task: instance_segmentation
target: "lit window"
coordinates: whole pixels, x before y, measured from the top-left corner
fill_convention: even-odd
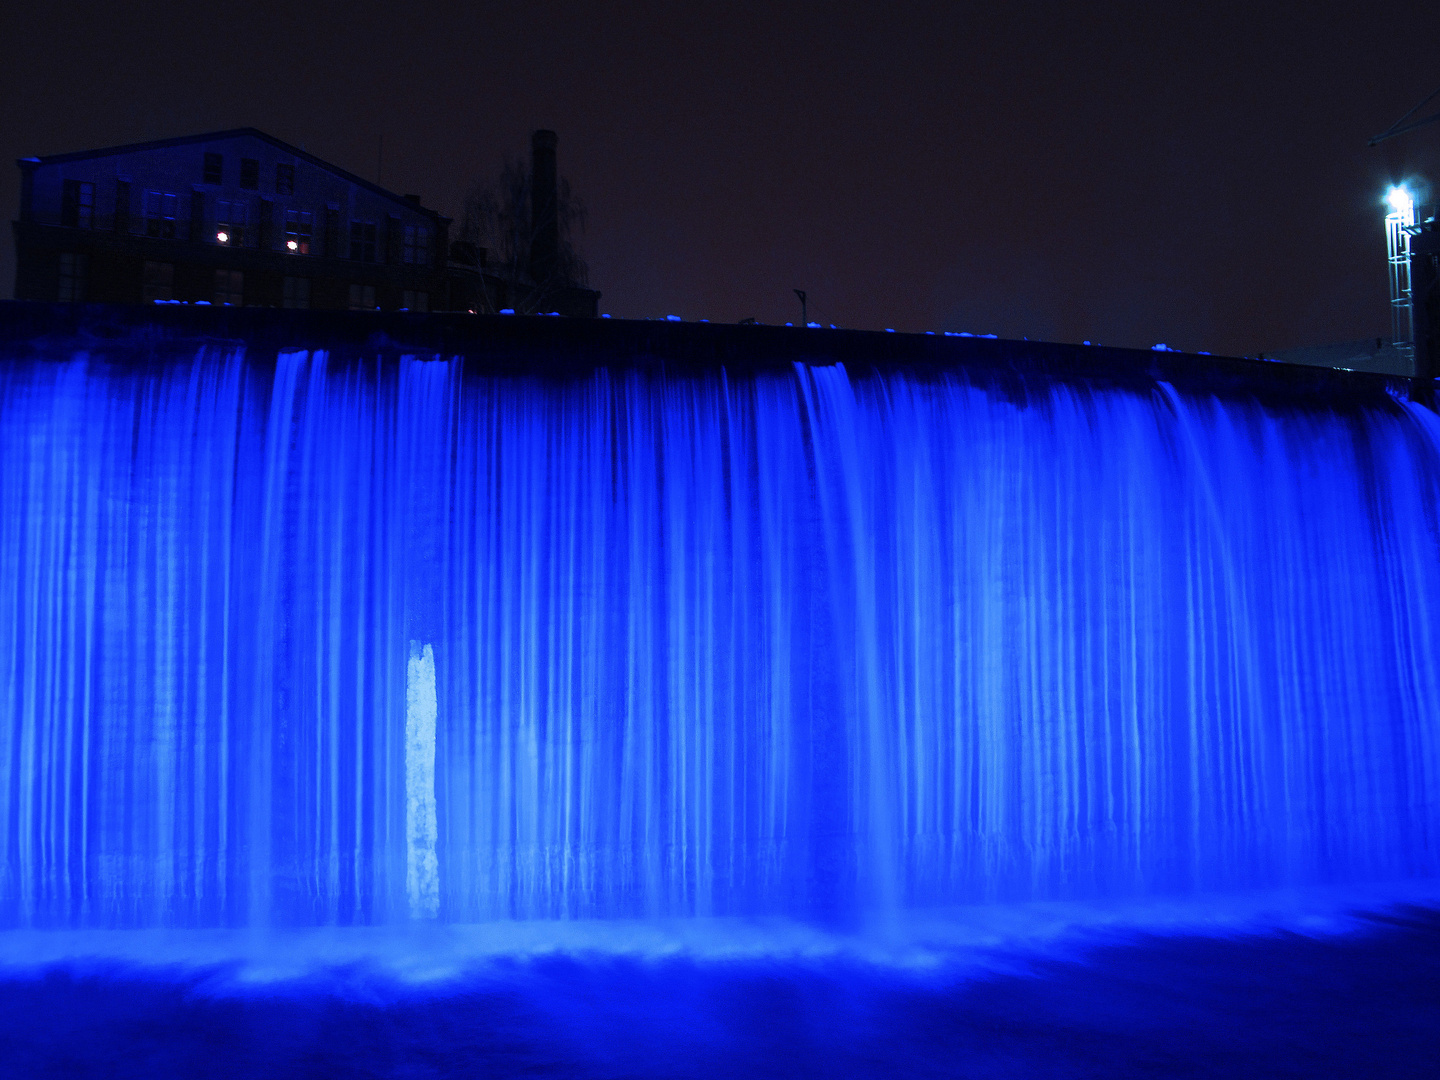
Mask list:
[[[286,276],[284,280],[284,295],[283,304],[284,308],[307,309],[310,305],[310,278]]]
[[[308,211],[288,210],[285,217],[286,251],[298,254],[309,254],[311,250],[313,223],[312,213]]]
[[[373,285],[350,284],[349,289],[349,310],[373,310],[375,306],[375,289]]]
[[[238,247],[245,244],[246,204],[241,201],[216,200],[216,241],[223,245]]]
[[[146,260],[143,265],[142,290],[143,300],[148,303],[158,300],[173,300],[174,265],[170,263],[151,261]]]
[[[215,273],[215,285],[213,301],[216,305],[231,305],[238,306],[243,304],[243,272],[235,270],[218,269]]]
[[[409,264],[428,265],[431,260],[430,249],[430,229],[424,226],[407,225],[404,229],[402,252],[402,262]]]
[[[252,190],[259,190],[259,164],[257,159],[242,158],[240,165],[240,188]]]
[[[357,261],[371,262],[375,261],[376,241],[376,226],[372,223],[352,221],[350,227],[350,259]]]
[[[205,152],[204,157],[203,182],[209,184],[222,184],[223,170],[223,159],[221,154],[217,153]]]
[[[275,189],[277,194],[284,195],[294,194],[294,165],[287,163],[276,163],[276,174]]]
[[[146,191],[145,199],[146,235],[150,237],[176,238],[176,217],[178,209],[178,195],[156,191]]]
[[[91,228],[93,223],[94,183],[71,180],[65,180],[63,187],[61,213],[61,226]]]
[[[87,265],[87,255],[79,253],[61,253],[59,259],[59,279],[57,299],[62,302],[76,302],[84,300]]]

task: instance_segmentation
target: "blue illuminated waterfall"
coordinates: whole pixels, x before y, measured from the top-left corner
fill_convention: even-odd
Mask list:
[[[255,354],[216,344],[172,364],[124,365],[81,354],[6,362],[0,386],[0,926],[186,927],[760,914],[826,920],[919,907],[995,901],[1162,896],[1216,890],[1429,877],[1440,871],[1440,430],[1432,413],[1390,398],[1353,409],[1273,407],[1256,399],[1058,379],[1009,395],[954,374],[850,373],[839,363],[744,374],[603,368],[569,376],[475,373],[444,357],[334,360],[318,350]]]

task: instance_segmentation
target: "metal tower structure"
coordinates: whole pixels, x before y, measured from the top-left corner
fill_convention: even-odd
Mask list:
[[[1412,364],[1414,359],[1413,308],[1410,258],[1410,238],[1415,225],[1415,208],[1413,194],[1404,186],[1395,186],[1387,193],[1386,201],[1392,211],[1385,217],[1388,257],[1393,344]]]
[[[1412,279],[1411,238],[1423,230],[1416,224],[1414,196],[1404,185],[1391,188],[1386,197],[1391,210],[1385,219],[1387,240],[1392,322],[1392,338],[1397,349],[1414,365],[1417,341]],[[1371,146],[1423,126],[1440,121],[1440,112],[1412,120],[1417,112],[1440,95],[1439,87],[1408,111],[1388,129],[1368,140]],[[1433,343],[1428,328],[1421,343],[1422,358],[1419,370],[1434,371],[1436,362]],[[1432,272],[1422,273],[1422,305],[1426,303],[1423,292],[1434,279]],[[1424,325],[1430,327],[1428,309],[1423,309]],[[1428,255],[1427,245],[1421,244],[1422,255]]]

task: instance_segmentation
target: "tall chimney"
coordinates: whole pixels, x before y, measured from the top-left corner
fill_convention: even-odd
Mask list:
[[[557,136],[553,130],[534,130],[532,137],[532,165],[530,274],[536,283],[543,284],[551,281],[557,269],[559,251],[558,186],[556,156]]]

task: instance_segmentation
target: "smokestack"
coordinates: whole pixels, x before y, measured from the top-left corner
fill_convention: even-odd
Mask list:
[[[542,284],[551,281],[556,271],[559,253],[558,200],[558,183],[556,157],[557,135],[553,130],[534,130],[532,137],[532,165],[530,274],[535,281]]]

